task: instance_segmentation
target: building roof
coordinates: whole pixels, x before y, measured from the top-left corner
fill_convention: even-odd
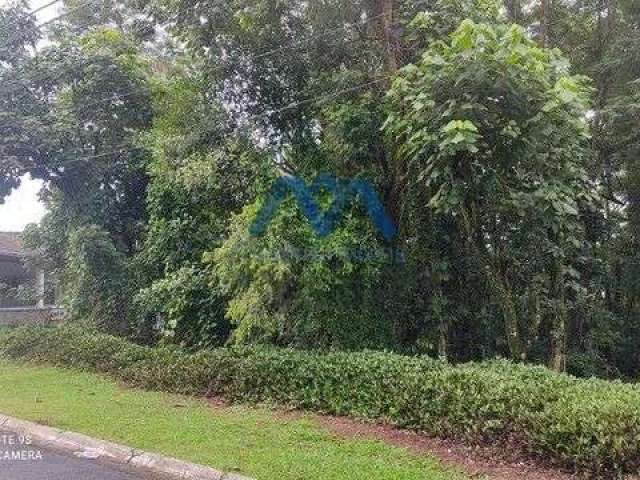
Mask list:
[[[20,233],[16,232],[0,232],[0,255],[9,256],[13,256],[17,257],[22,255],[26,253],[23,247],[20,237]]]

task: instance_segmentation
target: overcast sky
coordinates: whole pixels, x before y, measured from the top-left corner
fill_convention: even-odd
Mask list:
[[[13,192],[9,197],[5,199],[5,203],[0,205],[0,231],[22,231],[26,225],[30,223],[39,222],[45,212],[44,205],[38,201],[38,193],[42,185],[42,181],[35,181],[26,176],[21,187]]]
[[[38,199],[38,193],[42,185],[41,181],[33,180],[26,175],[20,188],[16,190],[5,200],[4,204],[0,204],[0,231],[22,231],[26,225],[30,223],[39,222],[46,210],[42,204]],[[46,21],[58,14],[62,1],[61,1],[41,11],[37,15],[39,22]],[[51,0],[34,0],[28,3],[31,10],[35,9],[49,2]],[[3,6],[8,2],[5,0],[0,0],[0,6]]]

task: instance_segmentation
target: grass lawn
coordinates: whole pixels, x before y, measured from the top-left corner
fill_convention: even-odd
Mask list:
[[[267,408],[240,406],[212,408],[204,400],[125,388],[98,375],[62,369],[14,363],[0,359],[0,412],[9,415],[81,433],[229,471],[236,471],[257,479],[304,480],[374,479],[397,480],[425,479],[432,480],[464,480],[468,477],[439,465],[436,460],[373,440],[339,438],[320,427],[309,418],[282,418]]]

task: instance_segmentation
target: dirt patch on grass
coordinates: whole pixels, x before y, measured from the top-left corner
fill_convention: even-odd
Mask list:
[[[274,413],[277,418],[286,421],[303,418],[310,419],[340,438],[357,438],[379,440],[421,454],[427,454],[439,460],[445,465],[462,471],[473,478],[495,480],[567,480],[580,478],[579,476],[550,466],[542,465],[540,461],[525,458],[516,448],[510,449],[488,446],[472,446],[460,442],[429,437],[418,433],[400,429],[389,425],[367,423],[345,417],[311,414],[294,410],[275,409]],[[230,403],[224,399],[217,397],[206,398],[214,409],[226,409],[230,407]]]
[[[348,418],[327,416],[314,416],[317,422],[335,434],[345,438],[358,438],[375,439],[422,454],[428,454],[438,459],[445,465],[460,469],[471,477],[480,478],[486,476],[493,480],[565,480],[578,478],[578,476],[561,470],[542,465],[534,460],[522,458],[515,449],[510,450],[489,446],[471,446],[458,442],[428,437],[420,434],[386,425],[362,423]]]
[[[227,408],[231,406],[231,403],[227,400],[221,397],[211,396],[207,396],[206,398],[208,403],[214,408],[219,409]]]
[[[545,463],[543,458],[526,457],[515,442],[510,448],[503,445],[473,445],[458,441],[431,437],[415,432],[398,428],[387,424],[368,423],[350,418],[316,414],[295,410],[265,406],[272,410],[275,417],[285,422],[300,419],[309,419],[340,438],[358,438],[382,441],[391,445],[407,449],[413,452],[430,456],[439,460],[442,464],[461,471],[474,479],[501,480],[579,480],[587,477]],[[232,403],[221,397],[206,397],[212,408],[220,410],[231,408]],[[640,480],[640,475],[626,475],[623,480]]]

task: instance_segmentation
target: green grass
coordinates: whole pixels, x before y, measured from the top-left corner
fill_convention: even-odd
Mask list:
[[[390,480],[462,480],[468,477],[440,465],[433,458],[422,456],[373,440],[339,438],[319,426],[308,416],[286,418],[266,408],[239,406],[212,408],[205,400],[127,388],[94,374],[63,369],[13,363],[0,359],[0,412],[13,416],[81,433],[229,471],[235,471],[260,479],[297,480],[381,479]]]

